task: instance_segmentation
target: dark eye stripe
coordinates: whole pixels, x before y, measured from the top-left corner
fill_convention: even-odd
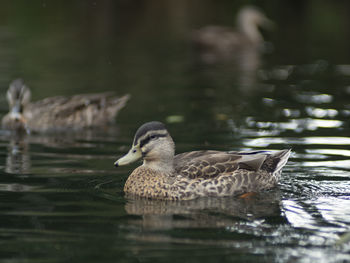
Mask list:
[[[151,131],[155,132],[158,131],[166,131],[166,129],[163,123],[157,121],[154,121],[143,124],[138,130],[137,129],[134,139],[135,144],[141,137],[142,137],[146,134]]]
[[[148,136],[144,139],[141,141],[140,142],[140,146],[141,148],[151,140],[162,137],[166,137],[168,135],[164,134],[155,134]]]

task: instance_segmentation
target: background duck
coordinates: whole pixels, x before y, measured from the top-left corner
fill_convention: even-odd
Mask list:
[[[163,123],[154,121],[146,123],[139,128],[135,135],[132,147],[127,154],[115,162],[115,166],[123,166],[143,158],[143,164],[134,170],[128,178],[124,187],[124,191],[128,195],[159,199],[182,200],[188,200],[203,196],[232,196],[250,192],[255,192],[272,188],[277,184],[280,174],[290,155],[290,149],[271,153],[265,151],[245,152],[223,152],[210,150],[189,152],[175,155],[175,145]]]
[[[253,59],[248,57],[252,55],[252,51],[259,52],[263,46],[263,38],[259,30],[259,26],[265,29],[271,29],[273,26],[273,22],[269,20],[261,10],[253,6],[244,6],[238,13],[236,20],[236,31],[232,28],[228,27],[212,25],[206,26],[195,31],[192,37],[192,40],[196,49],[198,50],[201,61],[208,64],[218,62],[216,61],[228,60],[237,57],[239,58],[240,55],[244,56],[248,49],[247,59]]]
[[[47,98],[36,102],[30,103],[31,93],[29,88],[25,85],[21,79],[16,79],[11,83],[7,92],[7,98],[9,105],[9,113],[4,116],[2,120],[2,128],[12,130],[23,130],[36,132],[53,131],[71,129],[77,130],[99,126],[104,126],[110,123],[114,122],[116,116],[120,109],[124,107],[129,98],[129,94],[121,97],[112,96],[112,93],[85,94],[77,95],[70,97],[59,96]]]

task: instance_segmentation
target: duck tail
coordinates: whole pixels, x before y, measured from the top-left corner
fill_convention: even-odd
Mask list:
[[[127,94],[121,97],[116,97],[110,100],[109,103],[108,107],[107,109],[109,113],[110,119],[114,119],[118,113],[120,109],[122,109],[126,104],[130,97],[130,96],[131,95]]]
[[[284,149],[286,150],[282,150],[272,155],[274,156],[274,157],[279,159],[279,161],[276,166],[275,171],[277,172],[281,170],[284,167],[287,162],[289,158],[291,153],[291,149]]]
[[[266,165],[269,167],[265,167],[271,172],[272,172],[273,176],[275,176],[278,180],[282,172],[282,169],[286,164],[289,158],[291,153],[291,149],[286,149],[271,154],[267,159]]]

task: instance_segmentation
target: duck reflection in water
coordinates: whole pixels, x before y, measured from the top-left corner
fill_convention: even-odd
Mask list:
[[[9,141],[8,148],[8,152],[6,160],[5,172],[12,174],[28,174],[30,171],[31,164],[29,152],[29,147],[28,138],[22,134],[12,134],[8,140]]]
[[[223,65],[220,70],[226,69],[227,76],[230,76],[236,72],[238,84],[243,87],[251,87],[255,83],[256,75],[261,63],[261,53],[267,53],[272,47],[265,42],[262,35],[259,30],[260,27],[264,29],[270,30],[274,28],[273,22],[267,18],[261,10],[253,6],[245,6],[239,10],[237,17],[236,26],[235,30],[229,27],[213,25],[206,26],[195,31],[192,35],[192,40],[199,62],[203,65]]]
[[[62,131],[69,129],[72,130],[83,130],[88,128],[97,127],[101,128],[114,121],[116,116],[120,109],[124,107],[129,98],[129,94],[121,97],[117,97],[110,93],[85,94],[69,97],[59,96],[47,98],[33,103],[30,102],[31,94],[30,89],[25,85],[21,79],[16,79],[11,83],[7,93],[7,98],[10,110],[2,119],[2,129],[31,132]]]
[[[128,223],[139,229],[143,230],[142,234],[131,232],[129,236],[130,239],[158,242],[165,239],[172,241],[182,241],[177,237],[173,237],[170,233],[152,232],[157,230],[212,228],[214,229],[219,228],[226,229],[233,232],[237,230],[241,231],[250,232],[262,222],[270,218],[276,221],[285,221],[281,211],[280,205],[281,197],[279,190],[275,189],[264,193],[257,193],[247,198],[208,198],[206,197],[188,201],[151,200],[142,198],[136,199],[128,199],[125,208],[127,214],[139,216],[128,220]],[[235,240],[226,240],[227,244]],[[252,223],[246,224],[247,220]],[[207,242],[204,238],[202,242]]]

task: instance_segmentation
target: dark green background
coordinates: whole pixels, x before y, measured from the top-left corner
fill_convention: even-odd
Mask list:
[[[25,136],[20,138],[0,131],[0,261],[10,262],[337,262],[349,260],[347,245],[337,247],[333,244],[350,228],[350,164],[349,160],[350,72],[349,32],[350,24],[350,1],[258,1],[164,0],[68,1],[0,1],[0,82],[1,116],[7,112],[5,93],[13,78],[22,77],[31,89],[33,101],[49,96],[108,91],[131,94],[131,100],[117,118],[117,124],[106,131]],[[200,149],[215,149],[224,150],[293,148],[293,155],[284,170],[279,188],[244,201],[238,198],[209,199],[180,203],[128,200],[124,198],[122,189],[127,176],[136,165],[115,169],[112,163],[129,149],[135,131],[143,122],[157,120],[165,122],[176,143],[178,152]],[[197,64],[190,40],[191,31],[210,23],[233,26],[238,9],[245,4],[257,4],[276,25],[274,32],[263,32],[271,51],[261,57],[261,65],[249,79],[251,84],[247,87],[239,82],[241,75],[227,65],[202,66]]]

